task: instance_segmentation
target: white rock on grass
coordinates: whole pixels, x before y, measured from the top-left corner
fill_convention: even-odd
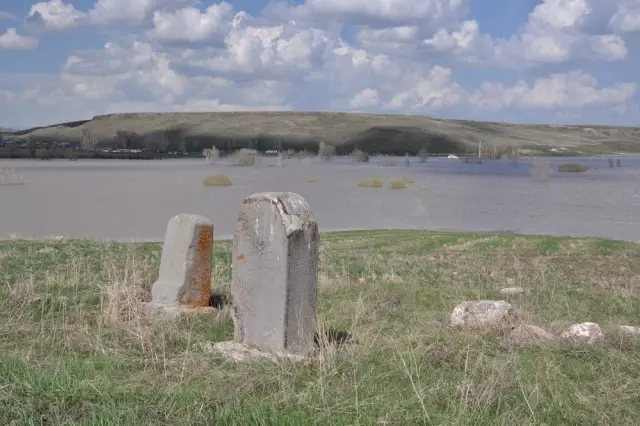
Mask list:
[[[640,335],[640,327],[638,327],[627,325],[620,325],[619,327],[619,331],[625,334],[630,335]]]
[[[479,300],[481,301],[470,301],[464,302],[455,307],[450,317],[450,326],[457,328],[469,328],[474,329],[499,327],[505,325],[515,319],[516,313],[511,304],[505,301]]]
[[[593,344],[598,343],[604,340],[604,335],[601,328],[598,324],[590,322],[586,322],[578,324],[573,324],[569,329],[562,333],[562,338],[579,343]]]

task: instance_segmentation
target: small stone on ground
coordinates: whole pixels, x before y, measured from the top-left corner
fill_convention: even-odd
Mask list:
[[[504,288],[500,290],[500,293],[506,295],[513,295],[520,294],[524,293],[524,289],[519,286],[515,286],[517,287],[510,287]]]

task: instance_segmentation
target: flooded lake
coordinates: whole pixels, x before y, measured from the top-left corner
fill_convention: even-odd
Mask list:
[[[552,169],[563,163],[577,162],[590,168],[586,173],[560,173],[553,171],[548,184],[533,183],[530,176],[531,159],[522,158],[517,165],[504,160],[489,160],[482,164],[465,164],[456,159],[432,158],[421,164],[411,157],[411,167],[405,167],[404,158],[397,158],[397,167],[382,167],[383,158],[373,158],[371,163],[356,163],[347,157],[328,162],[316,160],[285,160],[284,167],[276,167],[276,158],[265,158],[260,168],[231,166],[222,160],[213,166],[200,159],[141,161],[125,160],[84,160],[78,161],[0,160],[0,169],[14,168],[25,176],[29,184],[22,186],[0,186],[0,240],[14,235],[24,238],[38,238],[56,236],[112,240],[161,241],[169,218],[178,213],[204,214],[214,222],[216,240],[232,237],[240,202],[251,193],[263,191],[292,191],[304,196],[311,206],[322,231],[356,229],[451,229],[475,231],[510,231],[519,233],[602,237],[640,241],[640,156],[621,156],[621,168],[609,168],[607,158],[550,158]],[[407,175],[414,181],[406,189],[358,188],[357,181],[374,176],[387,182]],[[228,187],[204,187],[201,182],[206,175],[225,173],[234,183]]]

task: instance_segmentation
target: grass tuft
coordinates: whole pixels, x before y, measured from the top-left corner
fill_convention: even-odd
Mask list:
[[[210,175],[204,178],[203,185],[207,187],[218,186],[228,186],[232,185],[232,181],[224,174],[218,174],[214,175]]]
[[[558,165],[557,171],[560,172],[576,173],[583,172],[587,171],[587,168],[577,163],[567,163],[559,166]]]
[[[393,179],[389,181],[389,188],[394,189],[403,189],[407,188],[407,182],[403,179]]]
[[[381,179],[377,178],[368,178],[358,181],[357,185],[358,187],[375,188],[383,187],[384,185],[383,181]]]
[[[307,183],[313,183],[317,182],[317,179],[314,177],[308,177],[304,179],[304,182]]]

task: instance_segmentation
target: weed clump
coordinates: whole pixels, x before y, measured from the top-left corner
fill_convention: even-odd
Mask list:
[[[353,160],[357,162],[369,162],[369,154],[360,150],[356,149],[350,155]]]
[[[259,153],[255,150],[243,148],[233,153],[230,157],[230,161],[232,165],[237,166],[252,166],[260,164],[260,157]]]
[[[216,186],[228,186],[232,185],[232,181],[224,174],[218,174],[214,175],[210,175],[204,178],[203,185],[207,187]]]
[[[403,179],[392,179],[389,183],[389,188],[394,189],[403,189],[407,188],[407,182]]]
[[[383,181],[381,179],[377,178],[368,178],[360,181],[357,184],[358,187],[376,188],[383,187],[384,185]]]
[[[317,182],[317,179],[313,177],[308,177],[304,179],[304,182],[307,183],[313,183]]]
[[[327,144],[323,141],[319,142],[318,157],[328,161],[332,159],[333,159],[334,156],[336,151],[336,147],[335,146],[330,144]]]
[[[204,156],[207,163],[211,164],[215,164],[219,158],[220,156],[219,150],[214,146],[210,148],[205,148],[203,151],[203,156]]]
[[[567,163],[559,166],[557,170],[559,172],[577,173],[581,172],[585,172],[587,169],[583,166],[581,164],[575,163]]]

